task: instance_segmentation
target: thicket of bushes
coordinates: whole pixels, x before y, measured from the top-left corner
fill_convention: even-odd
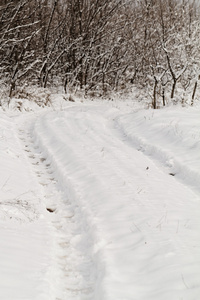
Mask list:
[[[192,104],[197,94],[200,71],[200,22],[198,1],[174,0],[143,0],[137,1],[116,0],[1,0],[0,7],[0,86],[7,88],[9,97],[13,96],[20,87],[30,85],[40,86],[44,88],[62,85],[66,93],[68,89],[82,89],[86,95],[93,93],[107,96],[111,91],[126,92],[133,86],[143,89],[148,95],[154,108],[160,105],[164,105],[168,101],[184,101],[189,100]]]

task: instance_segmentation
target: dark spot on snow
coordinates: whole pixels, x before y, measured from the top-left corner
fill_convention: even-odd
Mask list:
[[[41,162],[43,162],[47,159],[46,158],[42,158],[44,157],[40,158]]]
[[[150,168],[147,166],[146,169],[147,170]]]
[[[174,176],[175,176],[175,173],[169,173],[169,175]]]
[[[40,182],[39,181],[40,185],[45,186],[49,185],[46,183]]]
[[[56,210],[51,208],[50,208],[46,208],[47,211],[51,213],[52,213]]]

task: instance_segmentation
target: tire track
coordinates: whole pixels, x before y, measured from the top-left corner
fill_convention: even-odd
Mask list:
[[[53,233],[52,240],[52,261],[50,262],[49,273],[47,275],[50,287],[51,300],[62,300],[73,299],[90,300],[94,299],[94,288],[96,276],[95,266],[93,261],[92,252],[93,246],[89,235],[84,228],[84,224],[81,223],[80,211],[70,200],[64,191],[60,188],[59,181],[55,176],[55,173],[51,163],[51,159],[42,153],[40,147],[36,145],[33,133],[33,127],[29,121],[28,130],[23,129],[28,127],[22,124],[18,131],[20,141],[34,176],[38,184],[41,196],[44,201],[47,212],[45,216]]]

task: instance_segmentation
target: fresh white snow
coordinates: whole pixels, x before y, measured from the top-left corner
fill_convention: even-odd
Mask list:
[[[72,300],[198,300],[200,296],[200,112],[200,107],[181,107],[175,106],[157,110],[139,109],[135,102],[105,101],[62,103],[58,101],[51,108],[18,113],[13,111],[0,112],[0,297],[4,300]]]

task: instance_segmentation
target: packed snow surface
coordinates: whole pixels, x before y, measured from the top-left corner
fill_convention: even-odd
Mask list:
[[[199,300],[200,294],[200,107],[180,107],[176,106],[158,110],[137,109],[134,103],[120,102],[85,102],[54,104],[53,109],[45,109],[33,112],[0,112],[0,298],[4,300],[156,300]]]

